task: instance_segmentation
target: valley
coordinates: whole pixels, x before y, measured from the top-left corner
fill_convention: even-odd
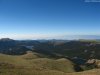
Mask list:
[[[100,60],[100,54],[99,56],[100,50],[100,45],[98,41],[80,40],[60,40],[46,40],[41,42],[40,40],[24,40],[18,41],[20,40],[15,40],[7,38],[4,38],[0,40],[0,75],[85,75],[83,74],[92,75],[99,75]]]

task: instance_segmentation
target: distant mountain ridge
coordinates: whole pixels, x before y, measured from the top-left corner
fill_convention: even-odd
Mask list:
[[[44,55],[48,57],[67,57],[67,56],[71,57],[75,57],[88,58],[91,56],[95,58],[99,58],[98,59],[100,58],[99,52],[100,54],[100,41],[96,40],[53,40],[55,39],[51,40],[28,40],[30,41],[26,40],[15,40],[7,38],[4,38],[0,40],[0,53],[8,54],[13,55],[20,55],[24,54],[28,51],[31,51],[39,53]]]
[[[59,36],[58,39],[62,39],[73,40],[86,39],[100,39],[100,35],[62,35],[64,36]]]
[[[0,41],[15,41],[13,39],[7,38],[1,38]]]

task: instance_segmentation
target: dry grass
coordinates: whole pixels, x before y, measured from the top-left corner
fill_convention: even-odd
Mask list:
[[[96,69],[88,71],[80,72],[76,73],[74,70],[74,67],[72,62],[64,58],[60,59],[53,60],[55,59],[42,58],[38,57],[38,55],[33,53],[29,53],[21,56],[15,56],[0,54],[0,75],[100,75],[100,70],[98,69]]]

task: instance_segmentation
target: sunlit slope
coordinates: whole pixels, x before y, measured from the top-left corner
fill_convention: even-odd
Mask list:
[[[39,56],[37,55],[39,54],[30,53],[26,53],[28,54],[18,56],[14,56],[8,55],[0,54],[0,75],[65,75],[66,73],[70,73],[75,72],[74,69],[74,64],[70,61],[64,58],[60,59],[56,59],[42,58]]]
[[[100,69],[95,69],[91,70],[82,72],[74,73],[69,73],[66,75],[100,75]]]

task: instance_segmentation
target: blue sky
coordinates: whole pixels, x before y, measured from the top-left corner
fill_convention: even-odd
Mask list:
[[[85,0],[0,0],[0,38],[4,37],[8,37],[16,39],[33,39],[50,38],[54,38],[62,36],[71,35],[100,35],[100,2],[85,2]]]

